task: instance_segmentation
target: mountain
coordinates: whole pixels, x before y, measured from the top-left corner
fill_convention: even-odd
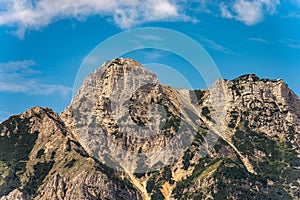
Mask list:
[[[300,100],[282,80],[261,79],[251,73],[232,80],[219,79],[210,90],[188,90],[171,87],[160,84],[155,74],[149,71],[135,60],[119,58],[105,63],[87,77],[70,105],[59,116],[49,108],[34,107],[22,114],[12,116],[0,124],[0,199],[176,199],[300,199]]]

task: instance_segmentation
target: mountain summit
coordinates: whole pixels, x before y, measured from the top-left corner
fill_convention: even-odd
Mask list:
[[[131,59],[119,58],[105,63],[86,78],[72,102],[60,116],[48,108],[35,107],[22,114],[12,116],[0,124],[0,200],[22,199],[151,199],[300,199],[300,100],[281,79],[276,80],[262,79],[252,74],[242,76],[233,80],[217,80],[214,86],[208,90],[193,90],[179,89],[160,84],[155,74],[145,68],[139,63]]]

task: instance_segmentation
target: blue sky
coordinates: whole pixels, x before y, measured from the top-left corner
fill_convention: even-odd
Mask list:
[[[72,96],[72,90],[77,71],[85,58],[93,48],[106,39],[123,31],[141,27],[160,27],[167,28],[181,32],[192,38],[204,47],[216,64],[223,78],[232,79],[243,74],[254,73],[263,78],[282,78],[299,97],[300,87],[299,81],[300,67],[300,0],[281,1],[277,0],[248,0],[211,1],[155,0],[136,1],[128,0],[91,0],[87,1],[75,0],[1,0],[0,6],[0,121],[12,114],[20,113],[36,105],[53,108],[56,112],[60,112],[70,103]],[[146,50],[133,52],[127,55],[143,63],[161,63],[165,65],[187,65],[175,55],[157,50],[147,49]],[[177,86],[186,87],[177,83],[176,79],[164,82]],[[204,84],[199,79],[199,88]]]

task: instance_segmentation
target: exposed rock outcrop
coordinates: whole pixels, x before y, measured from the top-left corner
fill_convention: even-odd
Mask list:
[[[245,75],[233,80],[217,80],[215,85],[208,90],[198,90],[192,91],[165,86],[159,83],[155,74],[149,71],[139,63],[131,59],[120,58],[105,63],[86,78],[72,102],[60,116],[48,108],[35,107],[22,114],[13,116],[0,124],[0,200],[15,199],[25,200],[30,199],[254,199],[300,199],[300,100],[282,80],[259,79],[256,75]]]

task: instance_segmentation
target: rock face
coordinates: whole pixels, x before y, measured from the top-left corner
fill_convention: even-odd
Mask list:
[[[79,137],[87,150],[102,162],[108,165],[107,158],[114,163],[119,163],[121,168],[128,172],[143,172],[145,168],[139,169],[138,162],[145,162],[149,168],[153,168],[158,163],[164,163],[174,159],[174,153],[183,144],[176,141],[182,141],[182,136],[186,137],[195,132],[199,126],[196,121],[200,118],[195,116],[195,120],[191,120],[187,113],[197,116],[198,111],[182,100],[182,91],[179,95],[177,89],[164,86],[159,83],[155,74],[152,73],[135,61],[128,59],[118,59],[105,63],[102,67],[92,73],[84,82],[77,95],[73,100],[71,104],[61,116],[67,122],[67,126],[72,127],[73,133]],[[189,91],[185,91],[185,92],[190,102]],[[141,154],[147,157],[139,156]],[[176,152],[179,154],[184,152]]]
[[[165,86],[159,83],[155,74],[149,71],[136,61],[129,59],[116,59],[105,63],[87,77],[72,102],[60,116],[48,108],[35,107],[20,115],[13,116],[0,124],[0,199],[156,199],[300,199],[300,100],[282,80],[259,79],[256,75],[245,75],[233,80],[217,80],[215,85],[209,90],[198,90],[192,91]]]
[[[0,192],[1,200],[8,199],[97,199],[115,199],[119,198],[128,199],[142,199],[137,191],[131,184],[118,177],[114,176],[114,172],[92,158],[86,152],[74,137],[59,116],[51,110],[35,107],[18,116],[13,116],[1,124],[0,129],[1,135],[0,139],[1,157],[0,165],[1,173]]]

